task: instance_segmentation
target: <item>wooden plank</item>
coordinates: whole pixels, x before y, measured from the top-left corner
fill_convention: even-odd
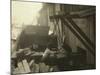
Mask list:
[[[79,15],[80,17],[84,17],[89,16],[95,14],[96,9],[94,8],[90,8],[92,9],[87,9],[79,11],[74,12],[70,12],[70,15]]]
[[[30,68],[34,62],[34,60],[31,60],[29,64]]]
[[[45,72],[49,72],[50,66],[46,65],[46,67]]]
[[[34,71],[35,73],[39,73],[39,64],[35,64],[35,68]]]
[[[89,43],[90,46],[93,47],[94,50],[94,44],[92,42],[83,31],[84,30],[80,29],[78,25],[74,22],[72,18],[66,18],[66,21],[71,23],[69,24],[76,29],[75,30],[84,38],[82,39],[85,39],[87,43]]]
[[[12,70],[12,74],[14,75],[19,73],[19,72],[18,68],[15,68],[13,72]]]
[[[73,33],[83,44],[95,57],[95,54],[92,49],[88,44],[86,41],[87,40],[85,40],[76,32],[75,28],[71,26],[71,23],[67,22],[66,21],[64,18],[61,18],[61,19],[66,26],[72,31],[70,32],[74,32]]]
[[[22,60],[25,71],[25,73],[27,73],[31,72],[29,65],[26,59]]]
[[[31,72],[34,73],[35,73],[35,62],[33,62],[30,68],[31,68]]]
[[[53,71],[53,67],[50,67],[49,71],[52,72]]]
[[[46,68],[46,65],[43,63],[39,63],[40,72],[44,73]]]
[[[19,72],[17,73],[24,73],[25,72],[24,67],[22,63],[23,62],[18,62],[17,66],[18,64],[18,68]]]
[[[33,62],[30,67],[32,73],[35,73],[35,62]]]
[[[18,74],[19,72],[19,68],[18,67],[16,68],[15,69],[13,73],[14,74]]]

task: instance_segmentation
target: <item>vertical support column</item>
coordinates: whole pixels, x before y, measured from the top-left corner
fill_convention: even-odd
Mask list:
[[[62,28],[62,24],[60,19],[58,19],[57,23],[58,22],[56,27],[57,27],[58,36],[57,34],[58,38],[57,37],[58,40],[58,49],[60,49],[63,43],[63,33]],[[56,4],[55,7],[55,14],[58,15],[61,11],[60,4]]]

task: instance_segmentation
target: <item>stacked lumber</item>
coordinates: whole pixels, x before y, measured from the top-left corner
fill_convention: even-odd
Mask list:
[[[39,73],[52,72],[55,68],[55,66],[52,66],[52,67],[48,65],[46,65],[46,64],[42,62],[38,63],[35,63],[34,60],[31,60],[29,64],[25,58],[24,61],[23,59],[21,63],[20,61],[17,65],[18,67],[15,68],[13,72],[14,75],[17,74],[22,74],[35,73]]]

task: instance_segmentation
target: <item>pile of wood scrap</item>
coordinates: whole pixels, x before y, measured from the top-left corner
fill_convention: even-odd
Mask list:
[[[23,74],[36,73],[41,73],[48,72],[57,71],[58,70],[56,66],[52,66],[46,65],[46,64],[41,62],[39,63],[35,63],[34,60],[31,60],[31,62],[29,64],[25,58],[24,60],[21,61],[23,62],[18,62],[17,66],[18,65],[18,67],[17,67],[13,70],[12,74]]]
[[[34,73],[41,73],[48,72],[57,71],[57,67],[48,65],[44,63],[41,59],[44,53],[45,52],[41,52],[33,51],[29,48],[24,48],[26,49],[18,49],[20,50],[16,52],[17,57],[16,58],[12,58],[17,60],[16,63],[17,61],[16,66],[16,68],[14,65],[16,64],[13,64],[11,65],[15,67],[12,68],[12,73],[15,74],[19,74]]]

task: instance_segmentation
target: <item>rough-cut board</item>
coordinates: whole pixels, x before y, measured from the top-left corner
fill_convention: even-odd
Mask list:
[[[44,63],[39,63],[40,72],[43,72],[41,73],[45,72],[46,66]]]
[[[49,72],[50,66],[46,65],[46,69],[45,72]]]
[[[19,73],[24,73],[25,72],[24,67],[22,63],[23,62],[18,62],[18,67]]]
[[[16,69],[15,67],[15,71],[14,69],[13,74],[18,74],[19,72],[18,66]]]
[[[39,64],[35,64],[34,67],[35,67],[34,70],[35,73],[39,73]]]
[[[22,60],[23,65],[26,73],[32,72],[31,71],[29,65],[26,59]]]
[[[30,68],[34,62],[34,60],[31,60],[29,63]]]

